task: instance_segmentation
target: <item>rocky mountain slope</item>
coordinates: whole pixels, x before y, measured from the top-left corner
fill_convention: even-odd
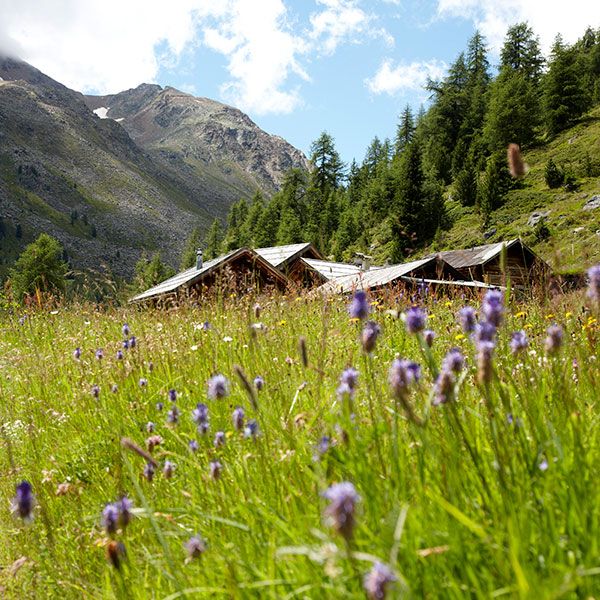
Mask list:
[[[214,217],[224,217],[231,202],[262,187],[267,193],[275,190],[287,167],[306,165],[306,157],[282,140],[265,134],[240,112],[210,100],[199,100],[170,88],[148,85],[111,97],[91,99],[69,89],[22,61],[0,57],[0,276],[4,275],[24,245],[45,231],[60,239],[74,268],[97,268],[104,263],[117,275],[129,277],[141,252],[160,250],[167,261],[176,266],[185,240],[194,225],[205,229]],[[199,126],[201,113],[206,132],[196,135],[191,130]],[[117,110],[115,118],[98,109],[97,103],[108,104],[107,113]],[[192,123],[189,113],[198,113]]]
[[[199,178],[211,177],[229,187],[237,189],[239,195],[246,195],[258,188],[268,192],[275,192],[282,181],[283,174],[293,167],[307,168],[308,164],[303,154],[280,137],[269,135],[256,126],[249,117],[237,109],[206,98],[198,98],[169,87],[143,84],[137,88],[108,96],[85,96],[86,104],[99,116],[116,120],[124,127],[135,142],[158,159],[176,168],[191,167]]]

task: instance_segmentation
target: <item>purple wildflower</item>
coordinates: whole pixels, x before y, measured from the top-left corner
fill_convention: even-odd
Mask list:
[[[485,320],[497,327],[499,327],[503,318],[504,310],[503,302],[504,298],[502,292],[499,290],[489,290],[484,296],[482,304],[482,312]]]
[[[168,392],[168,397],[171,402],[175,402],[177,399],[177,391],[174,389],[170,389]]]
[[[129,340],[129,347],[131,348],[135,348],[137,344],[137,341],[135,336],[132,336]]]
[[[209,466],[210,470],[211,478],[215,480],[217,480],[220,478],[222,469],[222,464],[217,460],[213,461],[211,461]]]
[[[73,351],[73,355],[74,359],[79,360],[81,356],[81,349],[82,348],[78,347]]]
[[[16,493],[12,501],[12,512],[17,515],[26,522],[31,522],[33,519],[33,510],[35,506],[35,497],[32,492],[32,487],[30,483],[24,480],[16,486]]]
[[[361,337],[362,344],[363,348],[366,353],[370,353],[374,350],[378,337],[381,332],[381,328],[376,322],[372,321],[368,321],[365,325],[362,332]]]
[[[352,367],[347,367],[342,373],[340,377],[340,383],[345,384],[353,391],[355,390],[358,382],[358,376],[359,374],[357,370]]]
[[[188,446],[191,452],[197,452],[199,448],[198,442],[195,440],[193,439],[189,441]]]
[[[355,293],[351,303],[348,309],[351,318],[363,320],[367,318],[370,313],[371,308],[368,302],[366,293],[361,290],[355,291]]]
[[[405,319],[405,323],[407,331],[411,334],[415,334],[420,332],[424,330],[426,322],[427,317],[425,311],[424,311],[418,307],[414,306],[406,310]]]
[[[201,324],[201,329],[204,331],[208,331],[212,328],[210,323],[207,321],[206,321]]]
[[[244,438],[250,438],[255,439],[258,434],[258,424],[256,420],[250,418],[246,424],[244,431]]]
[[[167,422],[173,424],[177,424],[178,422],[180,413],[178,409],[174,404],[171,409],[168,411],[167,416]]]
[[[457,348],[451,348],[447,353],[442,362],[442,370],[447,370],[451,371],[455,373],[459,373],[463,369],[464,365],[464,357],[461,351]]]
[[[600,264],[597,264],[589,269],[587,273],[589,280],[589,282],[587,294],[590,299],[597,304],[600,305]]]
[[[322,436],[318,442],[315,446],[315,453],[313,456],[313,461],[318,461],[329,449],[331,445],[331,438],[328,436]]]
[[[168,460],[166,460],[163,467],[163,476],[168,479],[172,478],[173,475],[175,470],[176,466],[175,464]]]
[[[124,323],[122,327],[122,335],[125,337],[129,336],[130,332],[130,331],[129,327],[127,323]]]
[[[243,429],[244,425],[244,421],[245,415],[244,411],[242,407],[239,406],[234,409],[232,417],[233,423],[234,428],[239,431]]]
[[[109,535],[116,533],[118,525],[119,517],[119,510],[116,504],[111,504],[106,505],[103,511],[102,516],[102,523],[106,531]]]
[[[120,500],[116,502],[116,506],[119,512],[119,524],[124,530],[130,522],[133,517],[131,510],[133,507],[133,502],[126,497],[128,496],[122,496]]]
[[[423,337],[428,347],[432,347],[436,335],[434,331],[429,329],[423,331]]]
[[[155,431],[155,425],[153,422],[149,421],[146,425],[146,431],[149,433],[151,433]]]
[[[469,306],[465,306],[459,311],[458,316],[461,327],[464,333],[471,333],[475,330],[476,320],[476,313],[474,309]]]
[[[203,403],[198,403],[196,408],[192,412],[192,420],[196,423],[199,434],[204,434],[209,430],[209,425],[208,406]]]
[[[214,444],[215,448],[220,447],[225,445],[226,439],[225,433],[223,431],[219,431],[215,433]]]
[[[139,386],[143,388],[147,386],[148,382],[149,381],[145,378],[140,378],[139,381]]]
[[[477,323],[474,332],[474,339],[477,344],[481,342],[493,342],[496,334],[496,328],[493,323],[485,321],[487,322]]]
[[[548,461],[544,458],[539,464],[538,467],[541,471],[545,471],[548,469],[549,465]]]
[[[262,376],[256,376],[254,379],[254,384],[255,388],[259,391],[263,389],[265,382]]]
[[[97,399],[99,397],[100,391],[100,387],[96,384],[92,386],[91,391],[93,397]]]
[[[118,350],[116,354],[116,359],[119,360],[123,360],[124,356],[122,351],[120,350]]]
[[[339,399],[342,399],[346,397],[352,399],[354,395],[354,391],[347,383],[343,382],[337,387],[336,393]]]
[[[229,382],[226,377],[220,374],[217,374],[211,378],[208,382],[208,397],[211,399],[218,399],[226,397],[229,393]]]
[[[343,482],[331,485],[322,495],[331,503],[325,509],[324,514],[329,525],[330,525],[347,540],[351,539],[355,523],[355,514],[356,504],[360,501],[360,497],[357,493],[353,484],[349,482]]]
[[[113,393],[117,393],[118,391],[118,386],[117,384],[113,384],[111,387],[111,392]]]
[[[129,341],[128,339],[124,339],[122,343],[123,350],[124,349],[129,349]]]
[[[164,407],[164,404],[161,402],[157,402],[156,404],[156,408],[158,411],[162,411]]]
[[[513,333],[510,344],[511,350],[513,354],[518,354],[518,353],[527,349],[529,341],[525,331],[521,330]]]
[[[195,535],[190,538],[185,544],[185,548],[187,552],[189,560],[196,558],[198,558],[205,552],[207,547],[206,543],[200,535]]]
[[[154,465],[150,462],[147,462],[144,467],[143,472],[143,476],[150,482],[152,482],[155,473],[155,469]]]
[[[95,356],[97,360],[101,360],[103,357],[104,356],[103,349],[100,348],[96,350],[95,355]]]
[[[395,359],[392,363],[389,371],[388,378],[389,383],[393,391],[395,396],[399,397],[405,394],[409,386],[420,379],[421,372],[418,364],[408,360],[400,359]]]
[[[384,600],[387,592],[388,586],[397,580],[397,578],[388,566],[380,562],[376,562],[368,573],[364,576],[364,588],[367,594],[368,600]]]
[[[547,336],[545,342],[545,349],[548,354],[552,355],[557,353],[560,349],[563,343],[563,335],[564,335],[562,327],[559,325],[551,325],[547,330]]]

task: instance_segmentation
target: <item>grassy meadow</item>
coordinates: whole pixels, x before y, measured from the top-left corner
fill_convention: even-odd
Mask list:
[[[166,311],[84,306],[0,314],[0,591],[7,598],[330,598],[446,598],[600,598],[600,465],[598,316],[583,291],[543,302],[508,299],[486,376],[471,335],[462,331],[456,314],[467,302],[479,311],[480,298],[420,298],[417,303],[428,312],[427,327],[437,334],[430,349],[422,334],[409,333],[402,318],[412,299],[398,295],[373,299],[371,316],[382,329],[371,354],[361,346],[362,323],[348,315],[348,299],[284,296],[214,300],[198,307],[184,306]],[[446,402],[440,403],[434,382],[449,348],[460,348],[466,364],[446,389]],[[387,378],[393,359],[401,357],[421,364],[421,378],[394,393]],[[23,479],[31,484],[36,503],[28,523],[11,509],[16,487]],[[108,524],[106,506],[125,495],[133,504],[129,523]],[[330,485],[349,481],[361,499],[332,508]],[[373,585],[365,592],[364,577],[378,561],[388,566],[391,585]],[[217,373],[228,379],[225,397],[208,398],[207,382]],[[547,346],[547,328],[556,323],[564,328],[563,347]],[[340,389],[340,375],[350,366],[359,372],[355,390]],[[511,333],[525,330],[530,346],[515,355],[511,350]],[[136,342],[134,347],[123,348],[125,322]],[[199,402],[208,405],[208,420],[192,413]],[[253,381],[258,375],[265,380],[259,391]]]

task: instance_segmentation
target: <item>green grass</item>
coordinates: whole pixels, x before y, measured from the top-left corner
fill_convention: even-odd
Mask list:
[[[358,338],[361,325],[348,319],[345,301],[284,297],[259,298],[264,329],[252,329],[254,299],[213,301],[166,311],[65,306],[56,313],[30,311],[21,325],[18,313],[0,315],[0,444],[0,587],[5,598],[363,598],[362,579],[375,559],[390,564],[400,580],[389,597],[430,598],[590,598],[600,593],[600,475],[598,327],[581,294],[540,305],[537,301],[509,306],[494,357],[494,376],[488,387],[477,383],[474,345],[462,334],[455,317],[462,301],[430,299],[428,325],[438,333],[430,355],[387,309],[406,309],[403,299],[380,300],[372,316],[384,330],[372,355],[363,354]],[[326,487],[350,480],[360,495],[354,535],[348,544],[322,517]],[[135,518],[113,537],[126,545],[127,557],[119,571],[107,563],[101,516],[104,506],[125,493],[135,502]],[[468,360],[452,403],[431,406],[433,374],[448,348],[460,346]],[[388,368],[396,355],[420,362],[423,378],[410,392],[409,403],[425,424],[417,424],[391,395],[387,381]],[[164,442],[153,451],[159,467],[152,483],[141,477],[145,460],[119,444],[124,436],[145,447],[147,422],[152,421]],[[38,504],[33,522],[25,525],[9,512],[16,484],[25,478],[32,483]],[[360,371],[353,409],[335,396],[340,372],[350,364]],[[253,441],[233,429],[231,414],[236,405],[258,421],[261,434]],[[255,411],[232,366],[240,364],[251,381],[258,374],[266,380]],[[546,357],[543,347],[546,329],[554,321],[565,326],[565,345],[556,356]],[[206,382],[216,372],[231,379],[231,395],[221,400],[207,400]],[[508,347],[511,331],[524,327],[531,338],[529,353],[513,358]],[[210,433],[198,436],[190,413],[199,401],[209,405]],[[198,532],[209,544],[202,557],[186,562],[184,542]],[[166,424],[170,388],[178,390],[179,425]],[[117,361],[125,321],[139,342]],[[324,434],[333,438],[331,448],[315,461],[316,445]],[[224,465],[221,480],[211,480],[208,463],[216,458]],[[211,442],[219,429],[227,433],[226,446],[216,450]],[[297,342],[306,337],[309,366],[302,365]],[[178,465],[169,480],[160,471],[166,459]],[[190,439],[198,440],[198,453],[188,450]],[[83,348],[80,361],[71,357],[75,347]],[[101,386],[98,400],[90,393],[94,384]],[[104,348],[103,360],[94,358],[96,348]],[[206,332],[199,325],[206,320],[213,326]]]

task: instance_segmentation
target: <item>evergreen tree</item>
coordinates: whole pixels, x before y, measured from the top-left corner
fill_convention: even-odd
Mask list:
[[[454,197],[462,206],[472,206],[476,203],[477,195],[477,173],[471,161],[467,161],[462,169],[458,174],[454,181]]]
[[[533,84],[524,73],[507,68],[502,70],[492,86],[490,104],[485,124],[484,135],[490,149],[495,150],[506,148],[509,143],[515,143],[523,147],[531,143],[535,137],[536,126],[539,125],[539,103],[536,91]]]
[[[581,115],[586,105],[585,93],[581,84],[578,69],[576,50],[566,46],[562,41],[561,37],[557,36],[552,49],[548,72],[544,79],[544,95],[546,124],[549,132],[555,134],[566,128],[574,119]]]
[[[311,176],[313,185],[324,195],[331,189],[337,189],[341,184],[343,180],[345,166],[335,148],[334,140],[332,136],[325,131],[312,143],[310,151],[310,161],[313,167]]]
[[[247,245],[247,241],[244,237],[244,232],[243,228],[248,212],[248,205],[246,199],[242,198],[231,206],[227,219],[227,229],[223,245],[226,252],[240,248]]]
[[[255,246],[255,239],[257,227],[265,207],[265,202],[262,194],[258,189],[252,198],[245,221],[241,228],[242,238],[248,246]]]
[[[201,237],[200,229],[196,226],[192,231],[186,242],[182,255],[180,263],[180,270],[185,270],[193,267],[196,263],[196,255],[197,251],[200,247]]]
[[[479,182],[477,199],[479,207],[485,218],[493,211],[501,206],[505,196],[511,185],[511,180],[506,161],[506,156],[504,152],[498,152],[493,154],[488,158],[486,169]]]
[[[395,153],[400,154],[413,139],[416,127],[415,126],[413,114],[409,104],[407,104],[401,115],[397,128],[395,143]]]
[[[274,195],[266,206],[259,219],[257,228],[254,239],[256,247],[269,247],[276,244],[278,228],[282,209],[282,202],[281,191]]]
[[[62,293],[65,288],[65,277],[68,267],[62,258],[63,249],[59,241],[47,234],[41,233],[37,240],[26,247],[19,257],[10,273],[10,278],[15,299],[20,300],[29,295],[33,295],[38,291],[45,293]]]
[[[163,263],[161,259],[160,252],[156,252],[149,261],[145,253],[142,254],[135,267],[134,287],[139,291],[143,291],[154,286],[163,281],[171,277],[175,274],[175,270],[168,265]]]
[[[563,183],[565,178],[565,174],[563,170],[558,167],[554,162],[551,157],[546,164],[544,173],[545,181],[549,188],[553,189],[560,187]]]
[[[224,233],[220,222],[218,219],[214,219],[207,233],[205,244],[204,257],[207,261],[216,258],[222,254],[222,246],[224,238]]]
[[[507,32],[501,52],[501,57],[500,70],[509,70],[519,72],[531,83],[536,87],[539,83],[545,61],[541,53],[538,37],[534,35],[533,30],[525,23],[519,23],[510,27]]]

